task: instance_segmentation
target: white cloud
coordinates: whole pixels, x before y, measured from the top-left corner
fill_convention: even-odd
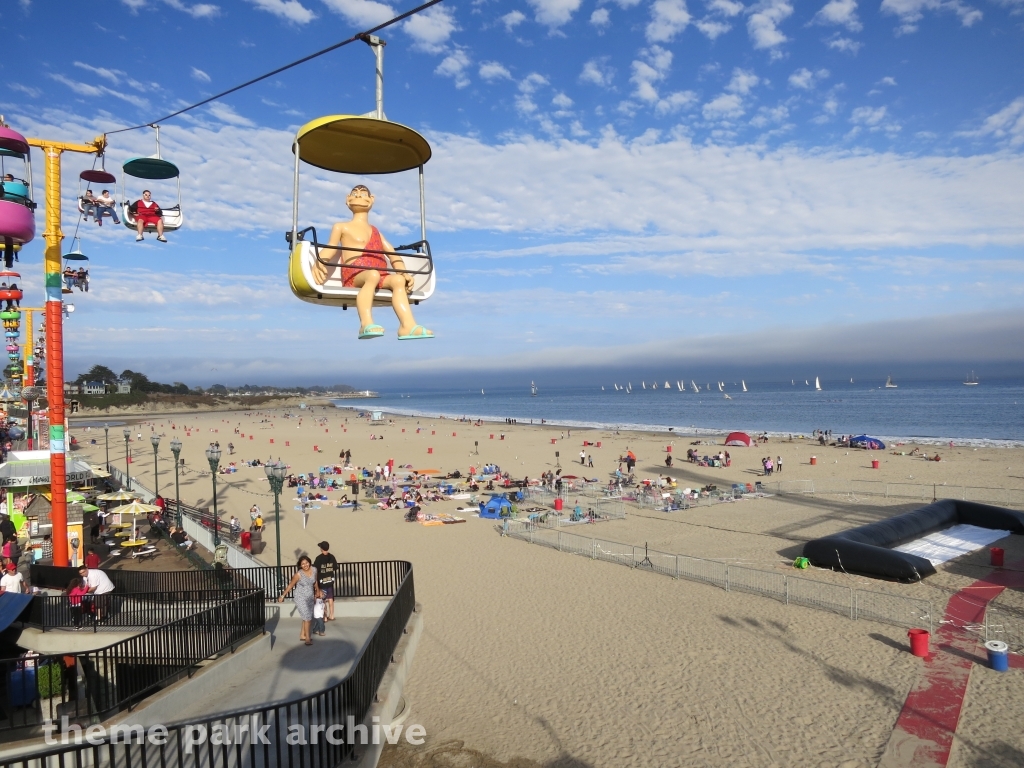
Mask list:
[[[392,6],[372,0],[322,0],[330,9],[341,15],[350,23],[361,28],[374,26],[398,15]]]
[[[659,115],[672,114],[689,107],[695,104],[697,100],[696,94],[692,91],[681,91],[673,92],[660,99],[655,106],[655,112]]]
[[[957,135],[976,138],[991,137],[1002,140],[1011,147],[1019,147],[1024,145],[1024,97],[1018,97],[1004,108],[986,118],[982,125],[977,130],[961,132]]]
[[[855,108],[852,112],[850,120],[853,123],[866,126],[876,126],[882,122],[886,116],[887,108],[883,106],[878,108],[864,107]]]
[[[744,70],[740,68],[735,68],[731,79],[729,83],[726,87],[727,91],[743,95],[749,94],[753,88],[757,86],[760,82],[760,78],[750,70]]]
[[[504,15],[500,19],[508,32],[512,32],[517,26],[523,22],[526,18],[525,14],[517,10],[516,10]]]
[[[455,50],[443,59],[434,71],[439,75],[453,78],[455,83],[456,88],[460,89],[469,85],[470,81],[466,71],[470,64],[470,60],[465,50],[460,48]]]
[[[403,30],[414,39],[414,48],[431,53],[438,53],[442,51],[453,33],[459,29],[455,21],[454,14],[451,9],[442,5],[437,5],[415,15],[403,24]]]
[[[856,54],[863,45],[861,42],[853,40],[849,38],[844,38],[837,33],[825,41],[830,48],[846,53]]]
[[[830,94],[822,105],[822,112],[811,121],[817,124],[824,124],[829,122],[837,115],[839,107],[839,103],[834,94]]]
[[[857,15],[857,0],[831,0],[814,15],[811,23],[817,24],[842,26],[852,32],[858,32],[862,30],[863,26]]]
[[[196,80],[200,82],[207,83],[211,82],[210,76],[205,72],[195,67],[191,67],[191,76]]]
[[[630,80],[635,86],[634,96],[644,102],[653,104],[657,102],[659,98],[658,90],[654,85],[666,77],[670,69],[673,58],[673,53],[659,46],[655,45],[640,52],[642,59],[632,61],[632,74]]]
[[[498,62],[490,61],[492,62],[482,62],[478,71],[479,76],[482,80],[490,82],[501,79],[512,79],[511,73],[508,69]]]
[[[790,86],[798,89],[807,90],[814,88],[817,83],[824,79],[828,78],[830,74],[828,70],[822,69],[813,72],[806,68],[800,68],[790,75],[788,81]]]
[[[566,110],[573,106],[573,100],[565,94],[559,91],[552,99],[552,104],[562,110]]]
[[[535,9],[535,17],[538,22],[554,29],[567,23],[581,4],[581,0],[528,0],[529,5]]]
[[[691,17],[687,9],[685,0],[654,0],[651,6],[651,19],[646,28],[645,32],[647,41],[654,43],[665,43],[673,41],[686,27],[691,22]]]
[[[706,17],[693,23],[702,34],[703,34],[711,40],[715,40],[719,36],[731,30],[731,25],[727,23],[711,19]]]
[[[967,27],[971,26],[982,18],[982,12],[977,9],[958,0],[883,0],[880,9],[884,12],[897,16],[901,23],[897,30],[902,34],[914,33],[918,28],[918,22],[923,18],[925,11],[942,12],[954,12],[960,19],[962,26]]]
[[[198,3],[193,5],[189,5],[179,0],[162,0],[165,4],[175,9],[185,13],[195,18],[212,18],[220,15],[220,10],[219,6],[206,3]]]
[[[757,5],[753,6],[747,23],[748,31],[755,48],[760,49],[766,49],[772,51],[773,57],[779,55],[776,49],[788,39],[778,28],[781,23],[793,13],[793,7],[788,0],[762,0]]]
[[[146,99],[103,86],[94,85],[73,80],[63,75],[50,73],[50,78],[66,86],[79,95],[93,97],[108,95],[114,97],[141,108],[148,108],[150,103]]]
[[[878,83],[880,85],[893,86],[897,86],[897,82],[894,78],[890,76],[886,76],[881,79]]]
[[[13,90],[21,92],[32,98],[38,98],[42,93],[42,91],[38,89],[18,83],[8,83],[8,87]]]
[[[209,111],[214,117],[222,122],[230,125],[250,128],[255,126],[255,123],[249,119],[239,114],[230,106],[221,102],[213,102],[208,107]]]
[[[753,89],[760,83],[760,78],[751,71],[735,68],[732,76],[723,93],[705,104],[702,109],[702,113],[705,119],[711,121],[718,121],[734,119],[741,116],[746,112],[743,97],[750,94]]]
[[[745,10],[744,4],[735,0],[712,0],[706,4],[709,11],[714,12],[729,18],[736,16]]]
[[[585,63],[579,78],[581,82],[594,84],[599,86],[606,87],[610,85],[614,76],[615,70],[608,65],[609,57],[605,56],[604,57],[596,58],[589,60]]]
[[[88,71],[116,85],[120,83],[121,79],[126,73],[120,70],[98,67],[82,62],[76,61],[72,64],[78,68]]]
[[[610,23],[610,13],[608,9],[604,8],[597,8],[592,14],[590,18],[590,23],[594,26],[600,28],[607,27]]]
[[[763,107],[759,109],[757,114],[751,121],[751,125],[758,128],[763,128],[772,125],[781,125],[789,118],[789,110],[785,105],[781,104],[773,108]]]
[[[736,94],[721,94],[714,99],[704,105],[702,109],[702,113],[705,119],[712,121],[717,121],[736,118],[742,116],[745,110],[743,106],[742,98]]]
[[[305,24],[316,18],[316,14],[304,6],[297,0],[247,0],[248,2],[261,9],[288,21],[298,24]]]
[[[133,14],[138,12],[138,10],[146,5],[147,0],[121,0],[123,4],[127,6]]]

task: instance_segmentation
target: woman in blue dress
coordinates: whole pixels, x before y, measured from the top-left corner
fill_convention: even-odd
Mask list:
[[[317,581],[316,570],[308,556],[302,554],[297,563],[298,570],[279,598],[278,602],[283,603],[286,595],[292,590],[295,605],[302,620],[300,638],[307,646],[312,645],[310,627],[313,617],[313,610],[315,598],[322,596]]]

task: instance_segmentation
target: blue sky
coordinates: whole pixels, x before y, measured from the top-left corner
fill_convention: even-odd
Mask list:
[[[658,0],[483,2],[448,1],[386,33],[386,115],[425,133],[435,152],[427,167],[428,227],[438,272],[438,291],[416,314],[439,337],[432,342],[398,343],[390,309],[375,312],[389,333],[383,340],[358,342],[356,313],[304,305],[287,289],[284,232],[290,220],[290,139],[299,125],[322,114],[367,112],[373,107],[372,53],[359,42],[162,125],[163,155],[181,166],[186,226],[166,244],[138,244],[124,227],[82,225],[83,249],[92,259],[93,292],[78,296],[65,333],[68,368],[99,362],[196,384],[272,381],[371,383],[480,368],[521,373],[558,368],[705,365],[742,356],[753,365],[812,359],[919,366],[1023,371],[1024,264],[1024,0],[817,0],[808,3]],[[56,0],[20,0],[1,10],[0,110],[16,130],[72,142],[154,119],[362,30],[415,5],[354,0],[111,1],[93,21]],[[416,225],[415,177],[366,178],[377,198],[373,220],[394,243]],[[356,179],[312,171],[304,178],[301,221],[322,228],[345,216],[344,195]],[[152,130],[112,135],[107,167],[116,171],[126,157],[155,151]],[[65,235],[75,233],[72,200],[87,159],[65,154]],[[25,284],[41,292],[41,238],[22,255]],[[154,198],[165,203],[174,192],[154,183]]]

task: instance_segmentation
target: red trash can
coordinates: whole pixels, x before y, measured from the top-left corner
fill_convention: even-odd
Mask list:
[[[556,498],[554,501],[554,511],[563,511],[563,500],[560,498]]]
[[[241,540],[241,545],[246,551],[251,551],[251,533],[248,531],[243,531],[240,536]]]
[[[992,547],[990,550],[991,565],[994,566],[1002,567],[1004,563],[1004,548]]]
[[[876,459],[873,459],[871,463],[873,469],[879,469],[880,465],[880,461]]]
[[[910,629],[908,632],[912,654],[919,657],[925,658],[929,656],[930,633],[926,630],[920,629]]]

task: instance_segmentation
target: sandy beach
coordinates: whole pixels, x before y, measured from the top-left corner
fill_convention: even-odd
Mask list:
[[[288,563],[326,538],[341,560],[407,559],[412,562],[426,629],[405,693],[413,722],[424,724],[429,738],[417,754],[386,753],[383,765],[511,765],[578,766],[769,766],[789,764],[851,768],[877,765],[924,662],[908,653],[906,629],[812,609],[569,555],[499,535],[493,521],[468,516],[465,524],[430,527],[404,522],[400,510],[334,508],[325,502],[311,512],[305,529],[291,489],[284,489],[281,518],[282,558]],[[692,437],[539,426],[465,423],[448,419],[393,417],[387,426],[371,425],[354,411],[317,407],[304,410],[125,416],[132,428],[133,476],[154,487],[151,434],[161,434],[159,491],[174,496],[170,439],[182,440],[181,499],[204,507],[211,501],[211,478],[203,450],[216,439],[223,449],[222,467],[235,460],[238,473],[217,476],[219,513],[248,521],[248,508],[257,502],[267,518],[265,563],[275,562],[273,502],[262,467],[245,467],[244,459],[283,458],[294,472],[316,472],[348,449],[356,466],[387,462],[449,472],[491,462],[516,478],[536,477],[560,463],[564,472],[607,480],[628,448],[638,456],[637,477],[673,476],[681,486],[728,485],[759,480],[762,456],[782,457],[784,471],[764,480],[813,481],[822,488],[854,480],[921,487],[922,500],[836,493],[751,499],[670,513],[630,508],[628,518],[586,526],[583,535],[786,573],[806,540],[921,506],[945,488],[1024,489],[1024,449],[944,448],[939,463],[914,456],[823,447],[806,439],[731,450],[731,468],[698,467],[684,462]],[[975,666],[949,766],[1010,766],[1024,763],[1019,714],[1024,708],[1024,670],[1001,674]],[[903,585],[815,569],[800,574],[807,578],[931,600],[939,614],[951,595],[989,572],[987,549],[950,562],[921,584]],[[71,424],[81,455],[102,463],[105,453],[103,429]],[[430,758],[430,750],[455,740],[490,759]],[[126,450],[119,426],[110,429],[110,461],[123,468]],[[1024,536],[1001,540],[1008,564],[1024,560]],[[996,601],[1010,610],[1024,611],[1024,593],[1009,588]],[[426,511],[453,513],[465,500],[431,503]],[[579,466],[582,442],[603,443],[585,448],[595,467]],[[671,442],[676,466],[667,470],[663,459]]]

